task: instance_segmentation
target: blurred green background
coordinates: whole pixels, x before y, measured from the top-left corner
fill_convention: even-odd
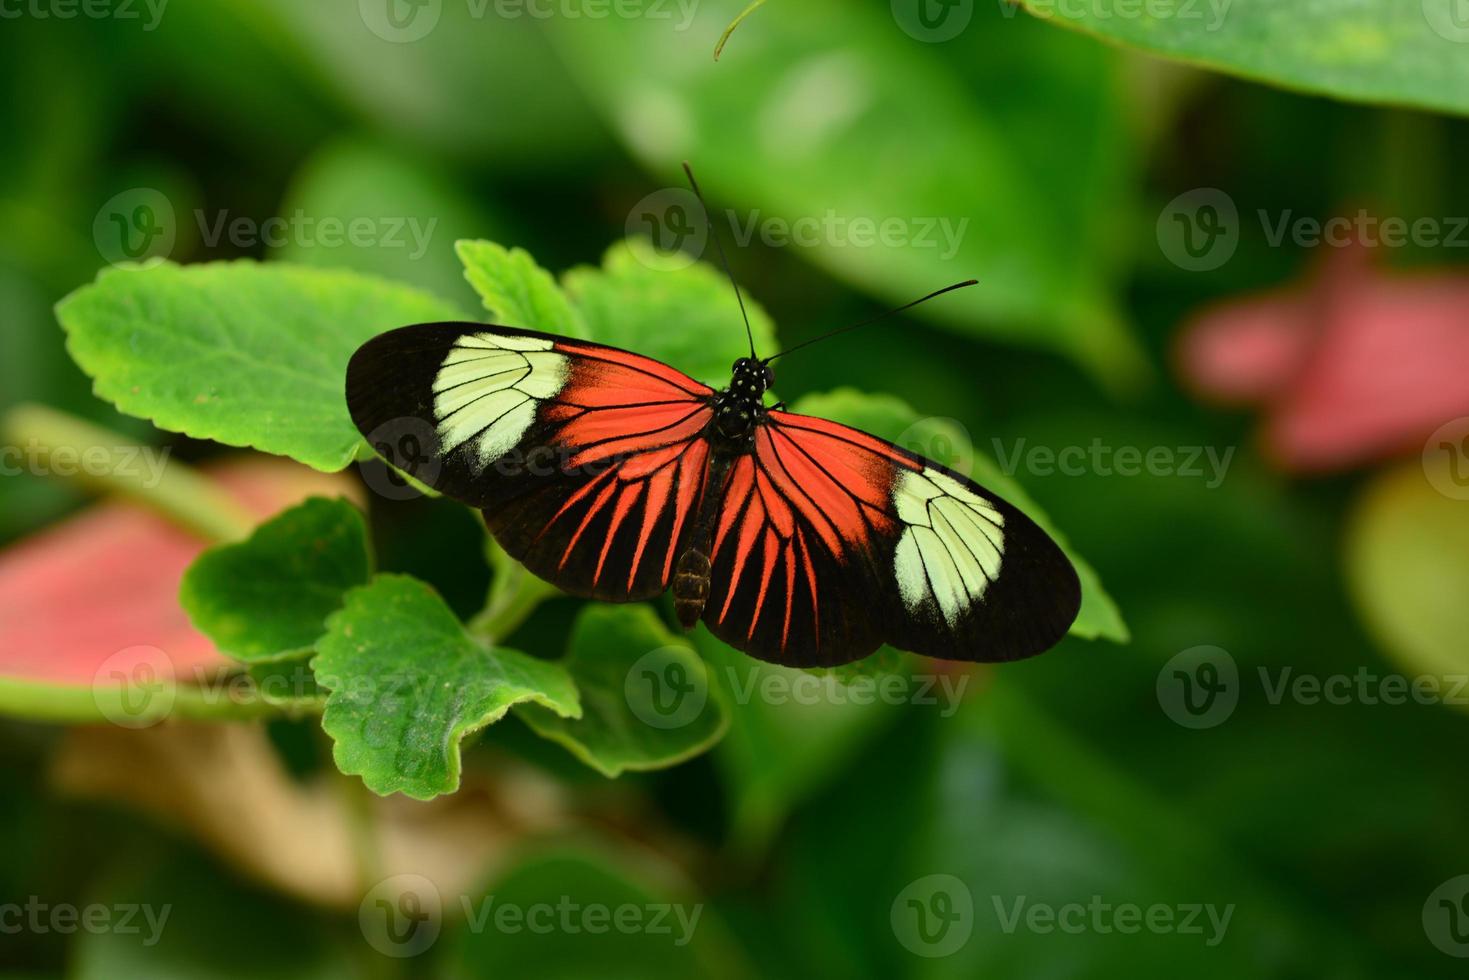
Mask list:
[[[309,779],[331,763],[316,723],[279,721],[199,738],[209,753],[181,762],[174,747],[119,745],[133,735],[0,721],[0,906],[171,905],[160,942],[121,930],[18,927],[0,912],[0,975],[20,977],[766,976],[773,977],[1450,977],[1468,954],[1469,784],[1461,776],[1469,723],[1463,705],[1271,696],[1280,675],[1464,676],[1465,503],[1427,491],[1421,440],[1307,477],[1264,450],[1254,412],[1200,403],[1178,368],[1178,337],[1192,313],[1237,296],[1310,279],[1327,249],[1270,241],[1255,214],[1327,217],[1365,207],[1409,220],[1469,214],[1465,68],[1469,47],[1441,33],[1387,54],[1433,71],[1421,88],[1354,79],[1343,94],[1449,109],[1449,114],[1296,94],[1120,49],[995,3],[974,5],[953,37],[926,36],[902,6],[771,2],[737,29],[717,64],[711,49],[739,5],[670,2],[631,16],[535,16],[501,4],[180,0],[92,17],[15,3],[0,23],[0,382],[0,408],[37,400],[204,463],[222,449],[160,432],[101,403],[66,354],[51,306],[120,255],[112,216],[156,206],[150,249],[183,263],[243,257],[358,269],[420,286],[476,311],[452,244],[468,236],[523,247],[553,271],[598,261],[693,164],[714,209],[739,223],[837,216],[897,221],[901,241],[863,245],[824,233],[809,245],[754,240],[730,251],[736,275],[791,344],[970,275],[983,285],[779,364],[783,399],[845,386],[900,396],[924,416],[958,420],[980,451],[1005,461],[1023,446],[1233,452],[1221,477],[1021,464],[1014,475],[1096,569],[1132,632],[1128,644],[1070,638],[1037,660],[969,673],[962,704],[739,704],[724,743],[677,768],[607,780],[508,722],[466,752],[467,789],[447,804],[389,803],[382,846],[442,891],[443,931],[412,959],[382,955],[360,887],[310,888],[311,869],[364,834],[358,795],[322,802]],[[460,612],[471,613],[488,579],[472,515],[451,502],[370,498],[380,563],[430,580]],[[464,909],[489,893],[503,903],[673,904],[702,910],[692,943],[655,932],[474,929]],[[1195,269],[1161,229],[1180,195],[1221,188],[1237,211],[1235,251]],[[1236,669],[1228,717],[1194,728],[1170,717],[1173,657],[1207,645]],[[22,473],[0,478],[0,542],[14,543],[87,505],[83,489]],[[1379,267],[1460,284],[1465,245],[1413,243],[1374,260]],[[298,221],[278,245],[257,239],[269,217],[368,222],[362,241],[334,246]],[[1175,926],[1125,928],[1095,905],[1163,907]],[[1269,77],[1273,42],[1262,30],[1240,71]],[[551,602],[524,629],[554,635],[574,606]],[[1074,930],[1011,911],[1080,906]],[[913,237],[943,222],[965,229],[952,250]],[[1240,2],[1230,29],[1247,38],[1260,5]],[[1275,78],[1310,90],[1338,84],[1281,70]],[[1384,365],[1415,336],[1385,331]],[[1187,58],[1229,63],[1229,52],[1183,50]],[[111,784],[82,763],[115,759]],[[1199,906],[1230,913],[1219,936]]]

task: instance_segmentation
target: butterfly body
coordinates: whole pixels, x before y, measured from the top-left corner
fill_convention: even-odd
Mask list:
[[[864,657],[885,642],[931,656],[970,661],[1012,660],[1042,652],[1063,637],[1081,603],[1077,574],[1057,545],[1021,511],[952,470],[856,429],[763,404],[773,378],[768,364],[751,357],[735,362],[729,387],[716,391],[655,360],[605,345],[516,328],[467,323],[410,326],[379,336],[359,349],[348,368],[347,399],[356,425],[390,461],[410,430],[428,465],[418,476],[442,493],[481,509],[490,530],[510,556],[569,594],[613,602],[645,600],[671,590],[678,619],[687,628],[702,620],[716,636],[758,658],[795,666],[831,666]]]

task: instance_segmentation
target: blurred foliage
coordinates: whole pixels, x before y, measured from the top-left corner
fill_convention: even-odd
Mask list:
[[[1175,473],[1059,472],[1022,464],[1011,476],[1098,571],[1127,619],[1129,646],[1069,640],[1039,659],[970,675],[958,703],[779,702],[738,692],[785,672],[735,655],[699,631],[694,642],[729,703],[729,731],[708,756],[660,773],[628,772],[612,783],[517,723],[492,726],[463,756],[464,783],[502,782],[527,810],[484,889],[512,902],[705,902],[695,949],[641,948],[651,936],[470,932],[451,894],[443,936],[421,959],[393,960],[370,948],[356,907],[316,909],[247,881],[121,806],[59,799],[49,770],[59,734],[35,724],[0,722],[1,902],[173,904],[161,944],[126,935],[27,931],[0,939],[0,976],[486,976],[519,969],[606,974],[644,957],[648,975],[1145,977],[1460,976],[1424,925],[1428,896],[1469,867],[1458,753],[1469,719],[1454,706],[1272,699],[1279,675],[1462,674],[1462,503],[1428,491],[1416,461],[1373,478],[1286,479],[1261,460],[1245,418],[1196,406],[1167,376],[1171,339],[1183,315],[1213,300],[1290,281],[1319,257],[1260,235],[1256,214],[1327,217],[1364,203],[1406,218],[1469,214],[1469,128],[1458,118],[1302,96],[1146,59],[998,5],[974,4],[971,25],[946,43],[924,44],[879,6],[770,3],[739,27],[716,66],[710,50],[740,4],[701,3],[683,29],[677,4],[666,19],[496,18],[492,7],[442,2],[437,26],[412,43],[383,40],[352,1],[198,0],[168,5],[160,21],[22,16],[0,22],[0,74],[15,97],[0,104],[0,410],[35,399],[201,462],[220,450],[115,413],[70,359],[51,307],[114,259],[108,202],[142,187],[170,205],[173,263],[239,259],[356,271],[433,293],[435,309],[509,308],[483,281],[465,285],[453,244],[460,237],[518,245],[549,269],[580,267],[562,286],[587,321],[638,323],[623,342],[716,377],[731,357],[637,310],[656,273],[607,248],[638,228],[636,205],[692,161],[731,231],[763,218],[968,219],[957,252],[906,245],[731,247],[736,273],[794,343],[971,274],[984,286],[779,363],[782,398],[849,387],[895,395],[930,420],[915,438],[1003,461],[1023,447],[1209,447],[1235,450],[1222,483]],[[1466,57],[1445,3],[1236,3],[1216,33],[1148,19],[1078,17],[1075,25],[1153,51],[1340,98],[1464,111]],[[471,616],[490,582],[473,516],[446,501],[372,499],[368,521],[381,568],[422,578],[443,597],[445,622]],[[1225,937],[1001,929],[1015,902],[1086,905],[1098,894],[1111,903],[1234,905]],[[1243,219],[1235,257],[1210,273],[1185,272],[1159,248],[1154,229],[1169,200],[1203,186],[1226,189]],[[1179,652],[1205,643],[1228,650],[1241,677],[1238,706],[1223,724],[1194,731],[1174,723],[1159,705],[1159,671]],[[932,875],[958,880],[974,902],[975,932],[951,955],[929,959],[905,944],[892,907]],[[25,473],[0,478],[0,540],[10,541],[83,505],[71,484]],[[212,233],[221,219],[403,222],[402,246]],[[284,344],[367,334],[400,318],[377,299],[342,307],[344,322],[296,325],[225,302],[179,320],[202,327],[205,312],[250,314]],[[738,354],[744,342],[727,287],[714,276],[674,300]],[[579,605],[550,599],[503,638],[518,649],[566,650]],[[526,847],[550,822],[536,807],[558,793],[599,846],[548,858]],[[306,725],[277,740],[306,775],[324,776],[323,752]],[[1463,267],[1462,251],[1414,246],[1393,252],[1392,265]],[[229,442],[180,396],[176,429]],[[421,253],[406,226],[436,221]],[[345,466],[351,430],[322,461]],[[525,780],[526,769],[555,777],[556,794]],[[108,341],[126,347],[133,329],[120,317]],[[129,377],[103,393],[134,398]]]

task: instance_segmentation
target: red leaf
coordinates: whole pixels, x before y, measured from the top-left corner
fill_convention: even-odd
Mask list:
[[[104,502],[18,543],[0,555],[0,676],[45,683],[91,686],[100,672],[125,676],[139,662],[192,680],[197,668],[209,672],[229,662],[188,621],[176,598],[181,575],[208,543],[133,503]],[[343,476],[322,474],[290,462],[254,457],[217,469],[211,476],[249,511],[263,518],[310,496],[352,494],[354,485]]]
[[[1352,247],[1334,252],[1322,272],[1306,284],[1286,291],[1238,300],[1201,316],[1186,328],[1179,347],[1181,371],[1202,395],[1226,402],[1268,402],[1264,434],[1266,451],[1285,469],[1316,472],[1343,469],[1422,448],[1425,438],[1445,423],[1469,412],[1469,277],[1451,273],[1388,274],[1372,268],[1366,248]]]

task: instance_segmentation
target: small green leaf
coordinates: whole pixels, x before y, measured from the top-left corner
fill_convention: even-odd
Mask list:
[[[179,599],[194,625],[226,653],[252,664],[291,657],[311,648],[324,631],[327,617],[341,606],[345,592],[368,581],[372,569],[366,527],[360,511],[343,499],[312,498],[263,524],[244,542],[215,547],[201,554],[184,574]]]
[[[666,362],[702,382],[719,388],[728,382],[732,361],[749,353],[749,344],[732,289],[721,271],[701,262],[671,271],[649,240],[633,237],[608,249],[601,268],[579,267],[564,274],[564,289],[580,312],[590,339],[636,352]],[[774,326],[764,311],[747,297],[745,303],[757,352],[775,351]]]
[[[728,725],[728,714],[717,685],[711,685],[707,668],[686,640],[671,633],[649,605],[622,606],[590,605],[583,608],[574,625],[567,656],[561,661],[577,684],[583,708],[582,718],[571,720],[535,705],[518,706],[516,712],[537,734],[563,745],[577,757],[610,778],[627,771],[665,768],[700,754],[720,740]]]
[[[1087,639],[1103,638],[1126,643],[1131,636],[1114,602],[1104,590],[1094,569],[1072,549],[1064,537],[1018,483],[1004,473],[990,457],[972,447],[966,434],[944,419],[924,418],[896,396],[868,394],[844,387],[827,393],[808,395],[795,405],[793,410],[852,425],[959,470],[1021,509],[1057,541],[1075,566],[1082,585],[1082,607],[1069,633]]]
[[[1386,650],[1415,675],[1442,678],[1464,675],[1469,668],[1469,652],[1463,640],[1469,633],[1469,605],[1463,600],[1469,593],[1469,508],[1462,494],[1462,476],[1451,470],[1459,461],[1449,454],[1435,453],[1376,478],[1357,507],[1347,535],[1346,569],[1355,599],[1369,627]]]
[[[240,261],[183,267],[169,262],[103,270],[94,283],[76,290],[56,307],[72,357],[93,380],[95,393],[126,413],[150,419],[163,429],[288,456],[322,471],[341,470],[354,459],[362,438],[350,419],[342,392],[347,361],[359,345],[384,330],[417,322],[463,318],[453,306],[415,289],[351,273]]]
[[[1469,114],[1469,72],[1464,71],[1464,44],[1469,41],[1469,30],[1453,0],[1219,0],[1196,5],[1138,5],[1133,16],[1121,16],[1108,5],[1059,4],[1053,0],[1018,0],[1040,19],[1157,54],[1286,87],[1361,101],[1409,105]]]
[[[561,715],[579,718],[581,710],[575,685],[563,667],[510,649],[481,647],[467,633],[443,600],[428,585],[404,575],[378,575],[367,585],[350,592],[342,609],[331,617],[312,664],[319,683],[329,690],[322,728],[335,740],[334,757],[342,772],[360,775],[369,789],[384,796],[397,791],[420,800],[457,790],[460,776],[460,745],[465,736],[501,718],[513,704],[532,700]]]
[[[465,277],[481,297],[492,318],[499,324],[576,337],[587,338],[586,328],[549,272],[539,266],[527,252],[518,248],[508,249],[493,242],[477,240],[460,240],[455,247],[464,268]]]

